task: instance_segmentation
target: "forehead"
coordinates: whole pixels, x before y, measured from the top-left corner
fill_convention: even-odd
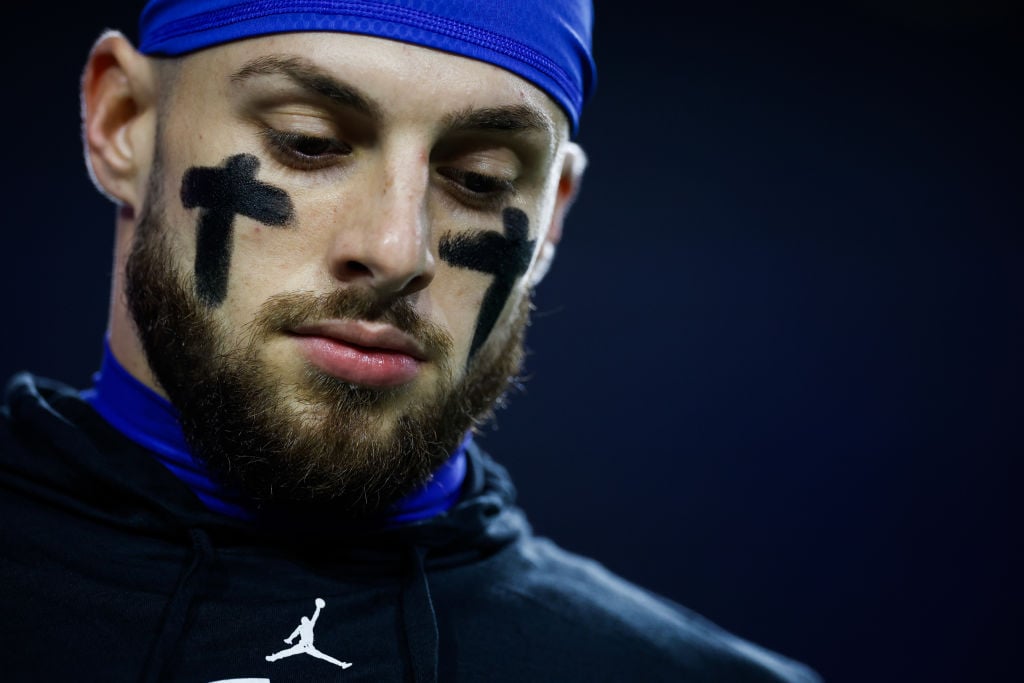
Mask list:
[[[516,109],[526,114],[537,127],[545,127],[552,142],[567,137],[568,121],[562,109],[544,92],[521,77],[495,65],[430,48],[369,36],[328,32],[305,32],[273,35],[247,39],[201,50],[183,58],[177,82],[184,98],[213,90],[226,97],[248,89],[314,89],[317,80],[327,88],[341,84],[346,92],[356,93],[384,125],[412,124],[431,125],[472,110]]]

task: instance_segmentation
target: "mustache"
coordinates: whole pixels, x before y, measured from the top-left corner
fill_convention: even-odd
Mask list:
[[[371,290],[363,288],[344,288],[320,294],[309,292],[291,292],[274,295],[265,301],[257,311],[253,324],[253,331],[255,339],[263,339],[276,334],[285,333],[301,325],[335,319],[342,319],[386,323],[416,339],[433,358],[445,358],[450,356],[454,343],[450,334],[446,330],[417,313],[408,299],[383,299]]]

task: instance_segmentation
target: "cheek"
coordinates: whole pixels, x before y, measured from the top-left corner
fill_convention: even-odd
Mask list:
[[[448,234],[442,237],[439,248],[439,254],[442,260],[454,267],[489,275],[492,280],[483,298],[475,331],[469,354],[471,359],[488,339],[500,320],[509,300],[518,289],[521,278],[528,270],[535,246],[535,239],[530,239],[530,229],[528,215],[516,207],[507,207],[502,212],[503,233],[483,230],[473,231],[460,234]]]
[[[223,304],[228,294],[231,275],[231,263],[235,245],[237,224],[245,219],[267,226],[286,228],[293,222],[294,210],[291,198],[284,190],[256,178],[262,162],[253,154],[235,154],[225,159],[219,167],[192,166],[183,174],[179,196],[183,207],[196,213],[196,226],[194,269],[195,291],[200,301],[209,308],[216,308]]]
[[[300,214],[294,230],[286,232],[274,230],[243,220],[236,232],[235,252],[232,273],[240,286],[261,289],[276,286],[277,290],[311,289],[316,279],[309,276],[317,261],[314,249]]]
[[[487,291],[491,283],[491,277],[482,273],[455,268],[442,264],[438,268],[434,281],[425,292],[424,304],[432,310],[424,312],[449,330],[455,343],[454,356],[463,358],[467,356]]]
[[[338,283],[331,277],[329,266],[331,245],[330,240],[339,219],[335,204],[319,194],[297,190],[282,183],[292,197],[294,215],[288,229],[283,230],[244,218],[238,219],[235,234],[235,251],[232,263],[232,287],[227,300],[234,298],[264,301],[272,296],[286,292],[327,292]]]

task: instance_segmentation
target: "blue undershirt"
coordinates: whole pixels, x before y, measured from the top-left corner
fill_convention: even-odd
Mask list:
[[[204,464],[192,457],[179,423],[178,413],[172,404],[136,379],[116,360],[106,340],[101,368],[94,376],[92,387],[81,392],[81,396],[109,423],[126,437],[154,454],[158,461],[189,487],[208,509],[239,519],[254,519],[254,505],[239,492],[229,488],[212,479]],[[428,482],[388,508],[381,523],[386,526],[410,523],[431,517],[451,508],[458,501],[466,473],[465,449],[471,438],[468,434],[451,457],[439,468]]]

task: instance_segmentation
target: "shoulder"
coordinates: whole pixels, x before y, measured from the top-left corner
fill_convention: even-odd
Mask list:
[[[497,599],[506,601],[506,613],[528,621],[531,632],[543,634],[550,644],[556,642],[561,658],[599,664],[605,674],[618,669],[626,679],[653,681],[662,680],[818,683],[820,679],[808,668],[733,635],[686,608],[620,578],[595,561],[563,550],[547,539],[527,537],[515,545],[514,555],[490,586]]]

